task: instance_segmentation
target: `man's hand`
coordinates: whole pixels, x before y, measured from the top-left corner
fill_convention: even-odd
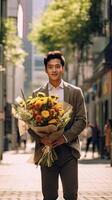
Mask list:
[[[58,139],[52,142],[52,144],[53,148],[54,148],[62,144],[66,143],[66,141],[63,135],[61,135]]]
[[[43,137],[40,139],[40,141],[41,143],[45,145],[52,146],[52,142],[50,138],[47,136]]]

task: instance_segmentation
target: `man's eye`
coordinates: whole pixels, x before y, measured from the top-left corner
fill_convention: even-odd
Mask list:
[[[48,66],[49,69],[52,69],[54,67],[52,66]]]
[[[56,68],[60,68],[60,65],[56,65]]]
[[[61,65],[59,64],[55,65],[48,65],[48,68],[51,69],[56,68],[54,69],[58,68],[57,69],[61,67]]]

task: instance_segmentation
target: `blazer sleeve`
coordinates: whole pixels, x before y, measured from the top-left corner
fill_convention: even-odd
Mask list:
[[[73,113],[74,118],[73,119],[72,125],[69,127],[68,128],[64,133],[64,135],[66,138],[68,142],[68,143],[77,138],[79,134],[83,131],[86,125],[87,116],[86,114],[86,110],[84,97],[81,89],[79,88],[77,91],[76,97],[76,101],[73,107],[74,107],[75,113]]]

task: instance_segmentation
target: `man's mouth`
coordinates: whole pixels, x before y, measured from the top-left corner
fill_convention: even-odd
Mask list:
[[[58,74],[52,74],[52,76],[56,76]]]

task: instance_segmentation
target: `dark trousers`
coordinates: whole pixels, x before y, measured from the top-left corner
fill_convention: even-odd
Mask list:
[[[100,151],[99,143],[99,139],[95,138],[95,140],[93,137],[93,144],[92,151],[94,154],[96,147],[97,149],[98,154]]]
[[[64,146],[60,149],[62,150],[58,149],[60,151],[58,152],[57,150],[58,158],[58,159],[52,167],[45,167],[41,166],[41,170],[42,186],[42,191],[44,199],[45,200],[56,200],[58,197],[58,186],[59,174],[61,179],[63,191],[63,196],[65,200],[77,200],[78,184],[78,160],[74,158],[69,148],[65,146]]]
[[[92,143],[92,137],[88,137],[90,138],[87,138],[86,149],[86,154],[88,152],[90,144]]]

